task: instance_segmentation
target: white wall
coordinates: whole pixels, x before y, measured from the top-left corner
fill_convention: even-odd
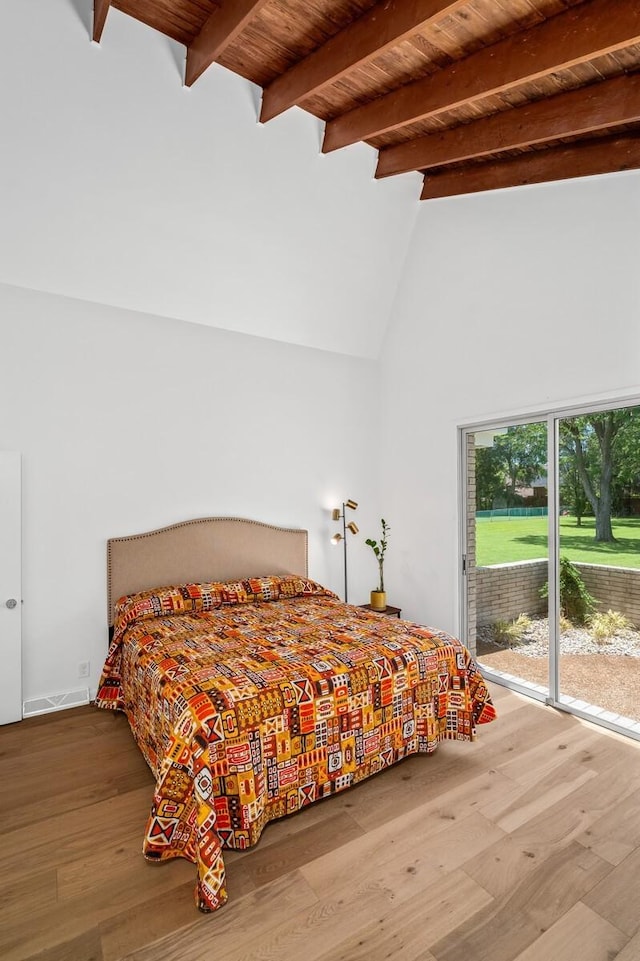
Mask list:
[[[375,151],[361,145],[324,157],[318,120],[296,109],[265,126],[258,125],[259,89],[215,65],[190,91],[182,87],[184,48],[111,8],[100,48],[89,41],[92,0],[4,0],[0,6],[0,344],[0,447],[23,452],[24,516],[24,698],[78,688],[77,662],[90,659],[93,687],[106,650],[105,545],[107,537],[160,526],[191,516],[229,513],[309,529],[311,576],[342,592],[342,554],[330,545],[329,509],[349,497],[362,502],[357,519],[365,535],[351,542],[350,598],[366,602],[376,569],[362,541],[377,530],[377,461],[371,462],[377,357],[418,206],[418,176],[374,182]]]
[[[76,662],[91,658],[93,685],[105,650],[105,538],[204,514],[239,514],[310,529],[311,575],[341,590],[341,557],[327,546],[330,507],[349,496],[359,501],[360,537],[350,543],[350,599],[364,601],[375,582],[375,566],[363,538],[377,535],[380,513],[392,524],[385,575],[390,598],[409,618],[457,629],[457,424],[585,397],[638,390],[640,177],[637,173],[425,203],[418,208],[416,175],[373,182],[374,152],[362,145],[322,157],[318,121],[295,109],[262,128],[256,122],[258,90],[216,66],[189,92],[181,87],[179,47],[112,8],[100,49],[88,41],[91,0],[3,0],[0,10],[0,398],[3,413],[0,446],[24,452],[25,698],[77,687]]]
[[[606,395],[625,396],[640,392],[640,173],[624,174],[424,203],[421,207],[395,309],[383,349],[385,423],[382,500],[394,531],[387,563],[390,595],[412,618],[457,631],[457,425]]]
[[[200,516],[242,516],[309,530],[310,576],[343,593],[342,553],[328,542],[336,527],[330,520],[330,508],[351,497],[362,502],[356,519],[364,531],[376,530],[377,474],[368,464],[376,366],[373,362],[28,290],[0,284],[0,447],[23,453],[23,634],[25,699],[83,687],[77,676],[77,662],[90,659],[93,688],[106,652],[106,539]],[[361,537],[352,539],[349,588],[353,601],[366,601],[375,575]]]
[[[419,180],[417,174],[376,183],[373,178],[377,152],[361,144],[325,157],[321,155],[321,122],[297,108],[266,125],[257,124],[260,90],[222,67],[214,66],[189,90],[181,85],[185,48],[112,8],[99,46],[89,42],[91,0],[1,0],[0,17],[0,282],[83,298],[92,301],[359,356],[377,357],[418,206]]]

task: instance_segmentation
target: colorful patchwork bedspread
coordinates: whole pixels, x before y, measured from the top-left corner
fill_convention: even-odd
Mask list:
[[[222,848],[244,849],[256,843],[266,823],[350,786],[415,752],[432,753],[441,739],[473,740],[476,724],[490,721],[496,716],[485,683],[470,653],[458,640],[441,632],[343,604],[333,593],[307,579],[293,576],[259,578],[227,584],[190,584],[124,597],[117,604],[114,635],[99,686],[97,706],[126,711],[135,739],[157,779],[143,850],[150,861],[183,856],[198,864],[197,903],[202,910],[214,910],[227,900]]]

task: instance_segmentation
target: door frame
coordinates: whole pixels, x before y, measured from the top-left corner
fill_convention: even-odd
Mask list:
[[[3,690],[1,724],[9,724],[22,720],[23,715],[22,640],[22,508],[21,453],[3,449],[0,453],[0,467],[2,474],[2,497],[8,496],[2,512],[3,542],[8,553],[7,569],[3,562],[0,590],[0,630],[7,632],[2,638],[2,665],[8,688]],[[7,601],[10,597],[16,601],[14,608],[8,608]]]
[[[548,693],[536,685],[501,674],[483,666],[482,670],[487,679],[553,707],[634,739],[640,741],[640,723],[634,724],[633,728],[617,723],[570,704],[574,699],[562,694],[560,688],[559,620],[559,532],[558,525],[559,503],[559,424],[562,419],[626,407],[640,406],[640,391],[615,397],[599,398],[534,410],[529,413],[506,414],[490,419],[466,423],[458,425],[459,479],[459,508],[458,605],[461,636],[466,644],[469,640],[468,597],[468,570],[475,568],[475,555],[470,564],[467,554],[467,533],[469,522],[467,475],[468,470],[467,453],[468,434],[545,421],[547,426],[548,534],[548,562],[549,660]],[[475,646],[475,635],[472,641]]]

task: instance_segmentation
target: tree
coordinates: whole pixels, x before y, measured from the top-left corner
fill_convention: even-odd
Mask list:
[[[563,457],[561,452],[561,470],[560,493],[561,504],[571,507],[576,518],[576,527],[582,527],[582,518],[585,514],[589,505],[580,478],[575,461],[575,456],[572,452],[569,456]]]
[[[492,510],[496,499],[504,492],[504,471],[502,459],[493,447],[477,447],[475,453],[476,505],[476,510]]]
[[[559,449],[560,469],[559,481],[560,485],[560,504],[571,509],[576,518],[576,526],[581,527],[583,516],[590,511],[590,506],[585,494],[576,462],[574,439],[567,431],[561,428]],[[591,473],[598,462],[597,446],[596,442],[586,445],[585,456],[589,461],[589,469]]]
[[[521,487],[529,486],[537,476],[546,471],[547,443],[546,423],[534,423],[509,427],[506,433],[495,438],[494,446],[498,456],[502,458],[506,475],[505,486],[509,505],[517,502],[516,490]]]
[[[538,475],[546,470],[546,425],[542,423],[510,426],[505,433],[494,435],[491,447],[477,447],[476,452],[476,509],[491,509],[498,498],[504,498],[508,506],[513,506],[521,501],[516,491],[521,487],[530,485]]]
[[[632,502],[640,493],[640,410],[636,409],[636,413],[630,417],[618,434],[615,444],[615,468],[612,483],[612,511],[615,516],[623,515],[632,511]]]
[[[637,448],[630,440],[631,433],[637,441],[639,408],[623,408],[582,417],[568,418],[561,421],[561,436],[575,456],[575,467],[587,499],[593,510],[595,518],[595,541],[600,542],[615,542],[611,523],[613,482],[618,475],[618,455],[621,462],[626,460],[626,471],[633,470],[633,463],[637,464]]]

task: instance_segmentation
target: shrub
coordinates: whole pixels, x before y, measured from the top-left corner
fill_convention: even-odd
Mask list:
[[[525,614],[520,614],[517,619],[511,621],[497,620],[492,626],[494,642],[501,644],[506,644],[510,647],[520,644],[523,636],[526,631],[531,625],[531,619]]]
[[[573,625],[569,618],[568,618],[561,612],[559,621],[559,625],[561,633],[565,633],[569,631],[573,628]]]
[[[560,604],[561,613],[574,624],[579,625],[585,624],[592,614],[597,602],[587,589],[583,579],[575,565],[566,556],[561,556],[559,568]],[[540,590],[541,597],[548,598],[548,580]]]
[[[619,612],[609,610],[605,612],[594,613],[589,620],[589,626],[591,634],[598,643],[603,643],[617,633],[629,628],[631,625],[627,618]]]

